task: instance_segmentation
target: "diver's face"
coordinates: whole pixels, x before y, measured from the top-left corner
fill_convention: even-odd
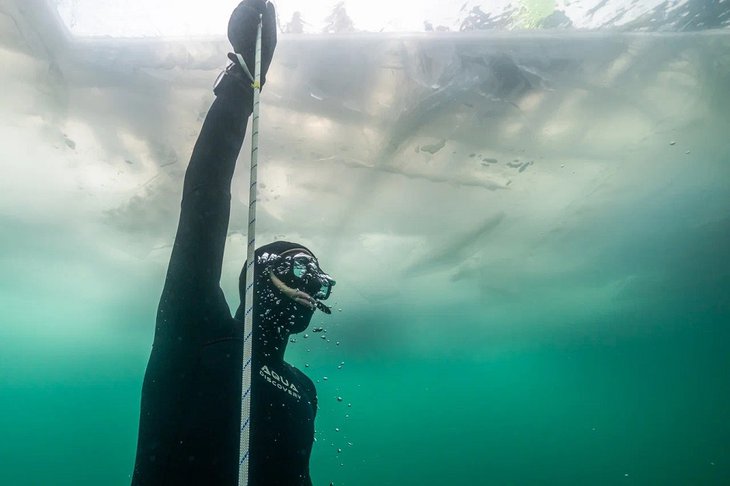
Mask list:
[[[331,314],[331,309],[321,301],[328,299],[335,284],[335,280],[321,270],[318,260],[310,253],[304,249],[298,248],[285,253],[281,255],[291,254],[285,257],[272,269],[272,282],[283,292],[298,303],[310,307],[314,307],[327,314]]]
[[[315,300],[308,294],[302,290],[284,284],[279,278],[272,274],[269,275],[271,283],[286,300],[278,304],[281,309],[278,319],[282,321],[291,333],[296,333],[303,332],[308,326],[315,309]]]
[[[255,310],[257,314],[256,325],[266,330],[267,336],[270,331],[282,337],[286,335],[303,332],[309,325],[314,312],[313,308],[297,303],[270,282],[263,282],[256,292],[257,297],[255,306]]]
[[[276,288],[288,298],[300,305],[310,309],[314,309],[316,304],[316,300],[304,290],[304,285],[298,285],[294,284],[288,285],[284,283],[281,279],[272,273],[271,273],[269,277],[275,288]]]
[[[281,329],[285,328],[291,333],[298,333],[304,331],[308,326],[316,308],[327,314],[331,314],[330,308],[320,301],[328,298],[336,281],[320,269],[317,259],[303,248],[296,248],[282,254],[280,260],[267,269],[269,282],[267,286],[270,290],[272,299],[269,303],[270,312],[269,319],[273,318]]]

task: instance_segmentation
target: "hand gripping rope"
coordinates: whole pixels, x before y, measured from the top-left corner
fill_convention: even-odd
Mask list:
[[[251,155],[248,230],[248,240],[246,278],[247,286],[245,292],[246,311],[244,320],[242,374],[242,387],[239,456],[239,473],[238,486],[247,486],[249,482],[250,442],[250,434],[251,376],[252,354],[254,283],[255,245],[255,233],[257,184],[259,109],[261,60],[262,19],[259,17],[255,56],[255,77],[251,75],[241,55],[236,53],[240,64],[252,82],[253,96],[252,147]]]

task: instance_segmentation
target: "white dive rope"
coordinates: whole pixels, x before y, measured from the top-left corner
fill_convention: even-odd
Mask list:
[[[245,293],[246,311],[244,321],[242,373],[242,387],[239,456],[239,475],[238,486],[247,486],[249,482],[250,442],[250,434],[251,376],[253,327],[254,275],[255,253],[255,231],[257,187],[258,143],[259,111],[261,55],[262,21],[259,15],[255,57],[255,76],[252,80],[253,94],[252,148],[251,157],[249,202],[247,263],[246,274],[246,281],[247,285]],[[242,56],[237,53],[238,61],[250,77],[248,70]]]

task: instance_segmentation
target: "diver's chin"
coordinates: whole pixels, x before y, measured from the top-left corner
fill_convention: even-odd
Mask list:
[[[290,330],[290,334],[297,334],[305,331],[309,327],[311,319],[313,315],[314,311],[309,309],[305,310],[299,318],[291,325]]]
[[[304,332],[309,326],[309,324],[305,324],[307,325],[293,327],[290,332],[290,334],[298,334]]]

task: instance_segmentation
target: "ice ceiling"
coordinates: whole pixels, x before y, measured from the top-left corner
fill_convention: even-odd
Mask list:
[[[730,19],[725,0],[644,0],[640,1],[618,0],[415,0],[395,2],[388,0],[325,0],[305,2],[294,0],[281,0],[277,2],[280,29],[284,32],[312,33],[329,32],[421,32],[430,30],[459,31],[479,29],[511,29],[556,28],[682,31],[726,27]],[[181,2],[174,0],[55,0],[59,14],[72,33],[79,35],[106,36],[179,36],[223,34],[228,16],[239,0],[225,0],[213,2]]]
[[[410,324],[425,330],[456,309],[482,317],[455,324],[442,343],[444,350],[480,329],[497,328],[506,317],[549,327],[551,316],[601,312],[663,297],[667,288],[690,294],[713,262],[705,257],[727,224],[727,145],[730,73],[730,41],[724,32],[627,35],[544,30],[518,33],[472,31],[411,34],[282,36],[263,96],[260,242],[283,238],[304,242],[318,253],[326,269],[338,278],[338,305],[369,320],[367,329],[352,325],[361,345],[396,346],[407,329],[378,328],[377,313],[407,313]],[[212,84],[225,63],[228,46],[224,38],[130,39],[69,37],[52,4],[37,0],[13,2],[0,2],[1,158],[2,273],[18,279],[3,286],[3,305],[20,310],[31,295],[43,292],[47,300],[25,323],[3,328],[2,333],[29,332],[60,310],[85,316],[74,329],[42,329],[45,336],[73,339],[105,331],[85,313],[89,305],[124,307],[135,298],[152,306],[159,291],[177,219],[183,173],[199,127],[212,99]],[[239,169],[234,187],[233,208],[223,287],[234,301],[236,277],[245,253],[246,169]],[[118,2],[56,2],[62,17],[82,34],[99,18],[99,10]],[[149,11],[150,25],[162,30],[157,4],[127,3],[131,15]],[[456,31],[462,4],[437,19]],[[616,2],[592,2],[593,17],[583,1],[583,19],[593,18]],[[354,25],[369,25],[354,2],[346,3]],[[139,332],[151,333],[149,308],[139,311]],[[172,35],[188,32],[184,21],[169,28]],[[116,10],[97,25],[110,25],[118,18]],[[697,3],[670,3],[668,13]],[[200,19],[216,33],[219,20]],[[129,20],[113,35],[146,34],[124,30]],[[422,2],[424,12],[441,4]],[[279,13],[293,9],[282,0]],[[407,341],[417,348],[419,336]]]

